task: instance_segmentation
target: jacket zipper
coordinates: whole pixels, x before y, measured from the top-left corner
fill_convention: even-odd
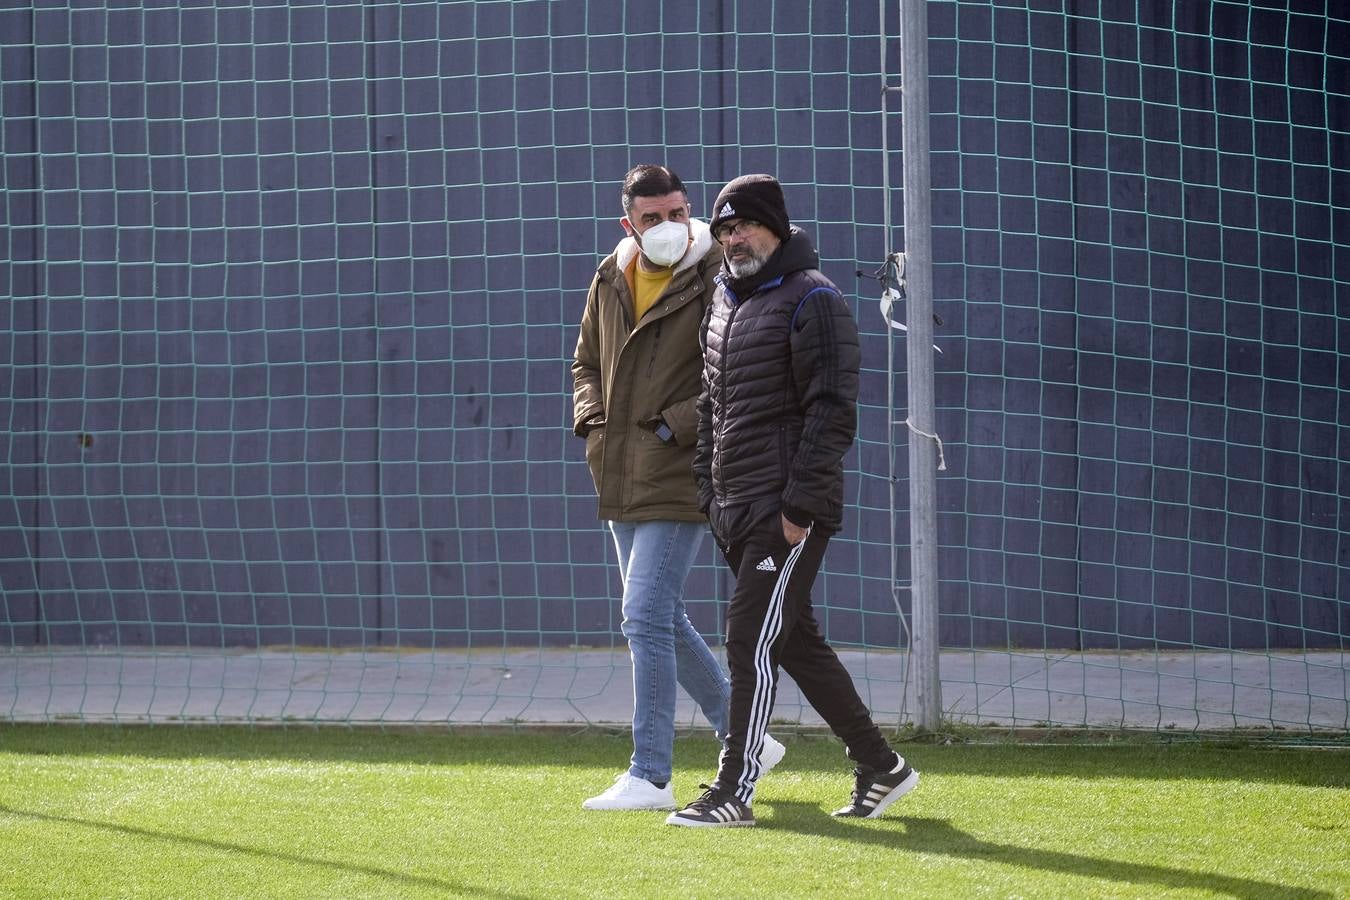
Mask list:
[[[727,363],[728,359],[732,326],[740,304],[732,300],[723,335],[723,345],[718,375],[724,407],[721,423],[716,437],[714,462],[720,464],[725,434],[727,417],[725,408],[727,392]],[[714,485],[715,495],[719,501],[725,502],[727,496],[724,491],[719,485],[719,480],[714,478]]]

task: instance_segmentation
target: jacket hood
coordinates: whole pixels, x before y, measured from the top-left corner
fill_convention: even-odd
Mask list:
[[[809,236],[797,226],[790,226],[790,239],[782,243],[759,271],[743,279],[737,279],[731,273],[724,258],[719,279],[736,298],[747,298],[762,285],[797,271],[819,268],[819,256]]]
[[[699,219],[691,217],[689,221],[692,239],[692,243],[682,259],[674,267],[671,274],[677,274],[698,264],[713,246],[714,242],[708,225]],[[611,255],[619,272],[625,272],[640,251],[633,237],[629,236],[620,241]]]

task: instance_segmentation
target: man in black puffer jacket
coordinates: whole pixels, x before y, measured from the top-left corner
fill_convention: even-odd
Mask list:
[[[698,402],[699,434],[694,466],[700,505],[737,580],[727,612],[727,657],[731,675],[730,723],[716,779],[703,796],[667,819],[668,824],[711,827],[755,824],[750,806],[761,769],[758,757],[774,705],[780,664],[843,743],[856,765],[853,800],[834,815],[873,818],[918,783],[918,773],[888,745],[859,696],[849,674],[823,636],[811,606],[810,592],[830,537],[843,526],[843,457],[855,439],[860,355],[856,324],[837,287],[818,270],[818,256],[807,235],[789,222],[780,184],[770,175],[746,175],[732,181],[719,193],[710,225],[725,254],[717,289],[702,325],[703,387]]]

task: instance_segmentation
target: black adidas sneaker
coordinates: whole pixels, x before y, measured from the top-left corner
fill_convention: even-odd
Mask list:
[[[668,825],[692,827],[717,827],[754,826],[756,822],[749,806],[742,803],[729,793],[715,789],[703,783],[705,794],[682,809],[670,814],[665,821]]]
[[[832,814],[837,817],[875,818],[880,816],[889,805],[915,788],[919,781],[919,773],[906,763],[903,757],[896,753],[898,761],[894,768],[887,772],[860,766],[855,770],[856,781],[851,803]]]

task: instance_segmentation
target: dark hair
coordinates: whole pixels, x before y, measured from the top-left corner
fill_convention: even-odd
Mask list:
[[[664,166],[648,164],[634,166],[625,176],[622,191],[622,203],[625,213],[631,211],[634,197],[661,197],[679,190],[687,196],[687,191],[679,176]]]

